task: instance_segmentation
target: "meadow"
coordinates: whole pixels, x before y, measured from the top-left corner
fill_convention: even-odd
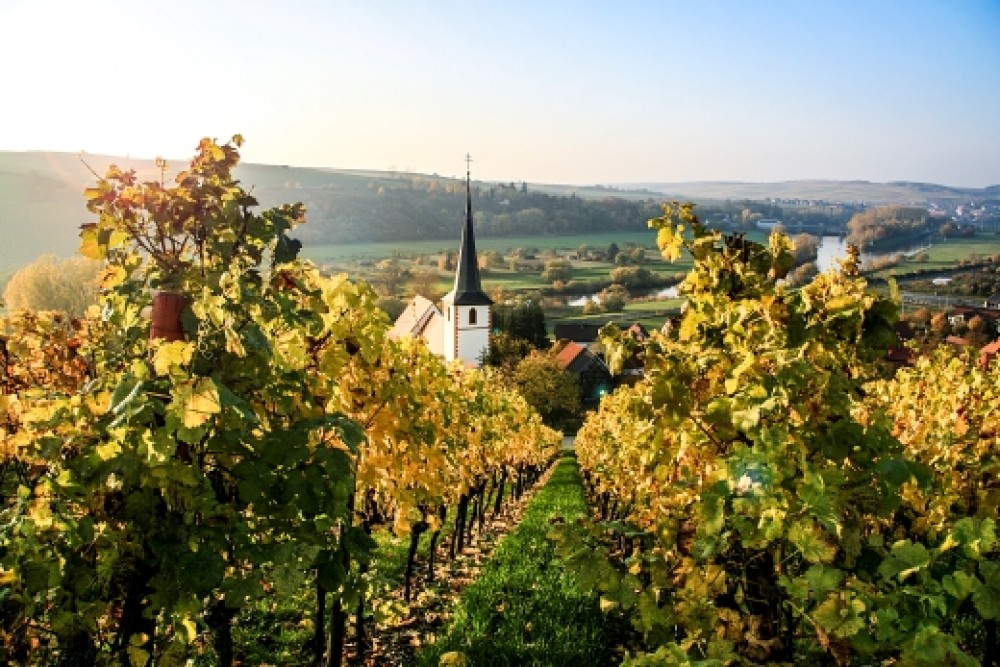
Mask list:
[[[1000,231],[983,231],[973,237],[948,239],[934,244],[925,251],[927,256],[926,261],[919,261],[915,259],[919,254],[906,259],[898,265],[871,273],[874,277],[885,278],[894,276],[902,278],[914,273],[932,270],[948,271],[958,268],[961,262],[989,257],[1000,253]]]
[[[596,233],[561,235],[497,237],[477,237],[476,244],[479,252],[494,250],[506,254],[518,248],[533,248],[539,251],[552,250],[576,250],[584,244],[592,248],[605,248],[613,243],[623,246],[630,243],[651,249],[655,249],[655,233],[650,230],[638,232]],[[303,247],[302,256],[320,264],[383,259],[394,256],[408,258],[457,250],[458,238],[451,240],[435,240],[342,244],[308,244]]]

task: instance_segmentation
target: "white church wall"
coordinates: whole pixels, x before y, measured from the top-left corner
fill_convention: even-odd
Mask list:
[[[489,306],[454,306],[446,304],[446,318],[444,324],[444,355],[446,360],[451,361],[461,359],[478,367],[480,359],[489,346],[491,321]],[[473,309],[476,313],[476,325],[470,325],[470,313]],[[451,313],[451,318],[447,320],[447,313]]]
[[[472,363],[478,367],[480,364],[480,359],[488,348],[489,344],[489,331],[488,327],[480,327],[482,328],[468,329],[460,332],[459,341],[458,357]]]

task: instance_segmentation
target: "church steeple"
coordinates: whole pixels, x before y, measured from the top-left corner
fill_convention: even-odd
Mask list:
[[[449,296],[449,301],[456,305],[492,305],[492,301],[482,289],[473,229],[473,216],[471,200],[471,171],[469,165],[471,161],[471,156],[467,154],[467,191],[466,214],[462,231],[454,287]]]

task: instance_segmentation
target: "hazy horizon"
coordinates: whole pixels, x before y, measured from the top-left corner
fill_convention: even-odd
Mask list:
[[[0,132],[0,150],[60,151],[182,160],[191,156],[200,137],[245,136],[245,162],[337,169],[390,170],[461,176],[470,151],[474,179],[578,185],[722,181],[756,183],[810,180],[935,183],[956,187],[982,187],[1000,183],[1000,6],[990,1],[951,3],[675,2],[494,4],[482,7],[446,0],[426,6],[400,2],[370,3],[292,1],[284,4],[180,1],[168,4],[11,0],[0,7],[0,56],[11,65],[0,76],[8,106]]]

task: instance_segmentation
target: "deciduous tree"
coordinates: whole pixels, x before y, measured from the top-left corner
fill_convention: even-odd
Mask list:
[[[579,385],[576,376],[562,368],[556,358],[548,354],[535,351],[517,363],[513,378],[518,390],[525,399],[542,417],[547,424],[553,424],[559,420],[575,415],[579,408]]]
[[[97,278],[101,266],[99,262],[83,257],[60,258],[54,255],[43,255],[34,262],[16,272],[9,281],[4,292],[4,300],[9,310],[26,309],[35,311],[48,310],[62,311],[71,317],[80,317],[89,305],[95,304],[98,291]]]
[[[794,253],[795,265],[798,266],[810,262],[814,262],[818,256],[818,250],[820,239],[813,235],[806,233],[800,233],[793,238]]]
[[[565,282],[571,279],[573,274],[573,267],[571,262],[564,258],[559,258],[546,261],[544,265],[544,269],[541,275],[542,279],[548,282],[553,283],[557,281]]]

